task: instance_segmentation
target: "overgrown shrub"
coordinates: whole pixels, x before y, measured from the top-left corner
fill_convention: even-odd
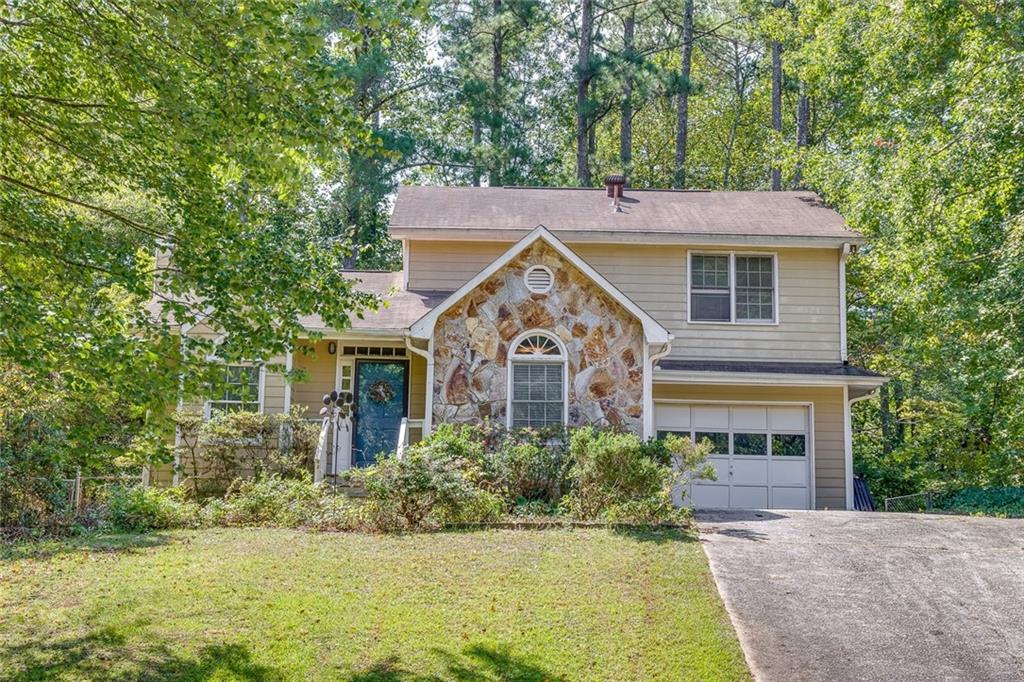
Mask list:
[[[1024,487],[1010,487],[1006,488],[969,488],[939,496],[935,500],[934,505],[940,510],[966,514],[973,514],[995,516],[1009,518],[1024,518]]]
[[[375,466],[353,471],[350,475],[353,481],[365,488],[367,499],[367,522],[380,531],[429,528],[452,523],[472,523],[497,518],[504,510],[504,504],[494,493],[479,486],[479,482],[491,480],[483,467],[482,451],[471,445],[468,439],[447,429],[439,438],[430,439],[407,449],[402,458],[391,456],[381,458]],[[455,450],[445,449],[454,443]]]
[[[192,410],[179,410],[173,417],[178,435],[176,450],[183,484],[196,499],[224,494],[235,479],[244,476],[260,478],[271,474],[299,479],[312,471],[320,427],[305,418],[305,409],[297,405],[288,414],[268,414],[245,412],[220,413],[207,420],[202,413]]]
[[[546,430],[537,431],[528,429],[509,433],[499,442],[495,454],[496,468],[504,485],[504,491],[507,497],[516,503],[535,501],[556,504],[561,498],[567,483],[568,466],[565,431],[561,429],[556,431]]]
[[[590,427],[574,430],[570,439],[569,453],[572,463],[569,475],[573,488],[562,501],[562,506],[570,516],[583,520],[603,519],[614,522],[651,524],[676,522],[682,519],[673,502],[673,489],[684,484],[686,477],[693,474],[709,477],[713,475],[703,463],[708,453],[708,445],[695,445],[688,439],[670,436],[658,445],[645,444],[636,434],[601,431]],[[664,452],[671,463],[664,462]]]
[[[165,529],[187,527],[194,527],[200,524],[200,507],[195,503],[184,499],[180,489],[161,489],[137,485],[112,487],[106,502],[106,521],[111,529],[121,532],[142,532]]]
[[[204,506],[204,518],[208,524],[226,526],[257,526],[302,527],[343,530],[354,529],[362,523],[350,508],[355,504],[343,494],[326,485],[315,485],[308,478],[294,479],[272,475],[264,477],[237,481],[223,499],[212,499]]]

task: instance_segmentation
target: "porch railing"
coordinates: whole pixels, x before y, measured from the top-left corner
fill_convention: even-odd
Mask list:
[[[400,424],[397,446],[396,452],[396,456],[398,459],[402,459],[406,448],[408,444],[409,421],[407,417],[403,417]]]
[[[314,463],[314,482],[318,483],[325,479],[327,468],[327,446],[329,433],[331,429],[331,420],[326,417],[322,419],[322,423],[318,439]]]

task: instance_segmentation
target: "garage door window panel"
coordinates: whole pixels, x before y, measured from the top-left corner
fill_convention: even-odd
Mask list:
[[[768,452],[768,441],[767,434],[761,433],[735,433],[733,438],[734,442],[733,455],[767,456]]]
[[[779,457],[802,457],[806,456],[806,436],[803,434],[773,434],[772,441],[772,455]]]
[[[725,455],[729,454],[729,434],[725,432],[696,431],[694,436],[696,443],[702,443],[708,440],[712,446],[711,455]]]

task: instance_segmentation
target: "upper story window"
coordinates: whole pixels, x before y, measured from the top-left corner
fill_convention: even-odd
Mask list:
[[[229,365],[225,367],[226,381],[223,393],[207,402],[207,417],[223,412],[245,411],[256,412],[260,411],[260,370],[259,366],[243,365]]]
[[[551,336],[538,332],[529,332],[513,344],[509,360],[509,410],[508,425],[513,428],[558,426],[565,423],[566,391],[566,358],[561,345]]]
[[[691,253],[689,264],[689,322],[744,323],[773,323],[777,321],[777,260],[775,254],[741,254],[730,253]]]

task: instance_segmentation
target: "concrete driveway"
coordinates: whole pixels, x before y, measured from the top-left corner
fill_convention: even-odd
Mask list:
[[[1024,520],[1016,520],[852,512],[765,512],[709,512],[697,514],[701,535],[716,580],[738,632],[749,663],[757,679],[792,682],[798,680],[1024,680]]]

